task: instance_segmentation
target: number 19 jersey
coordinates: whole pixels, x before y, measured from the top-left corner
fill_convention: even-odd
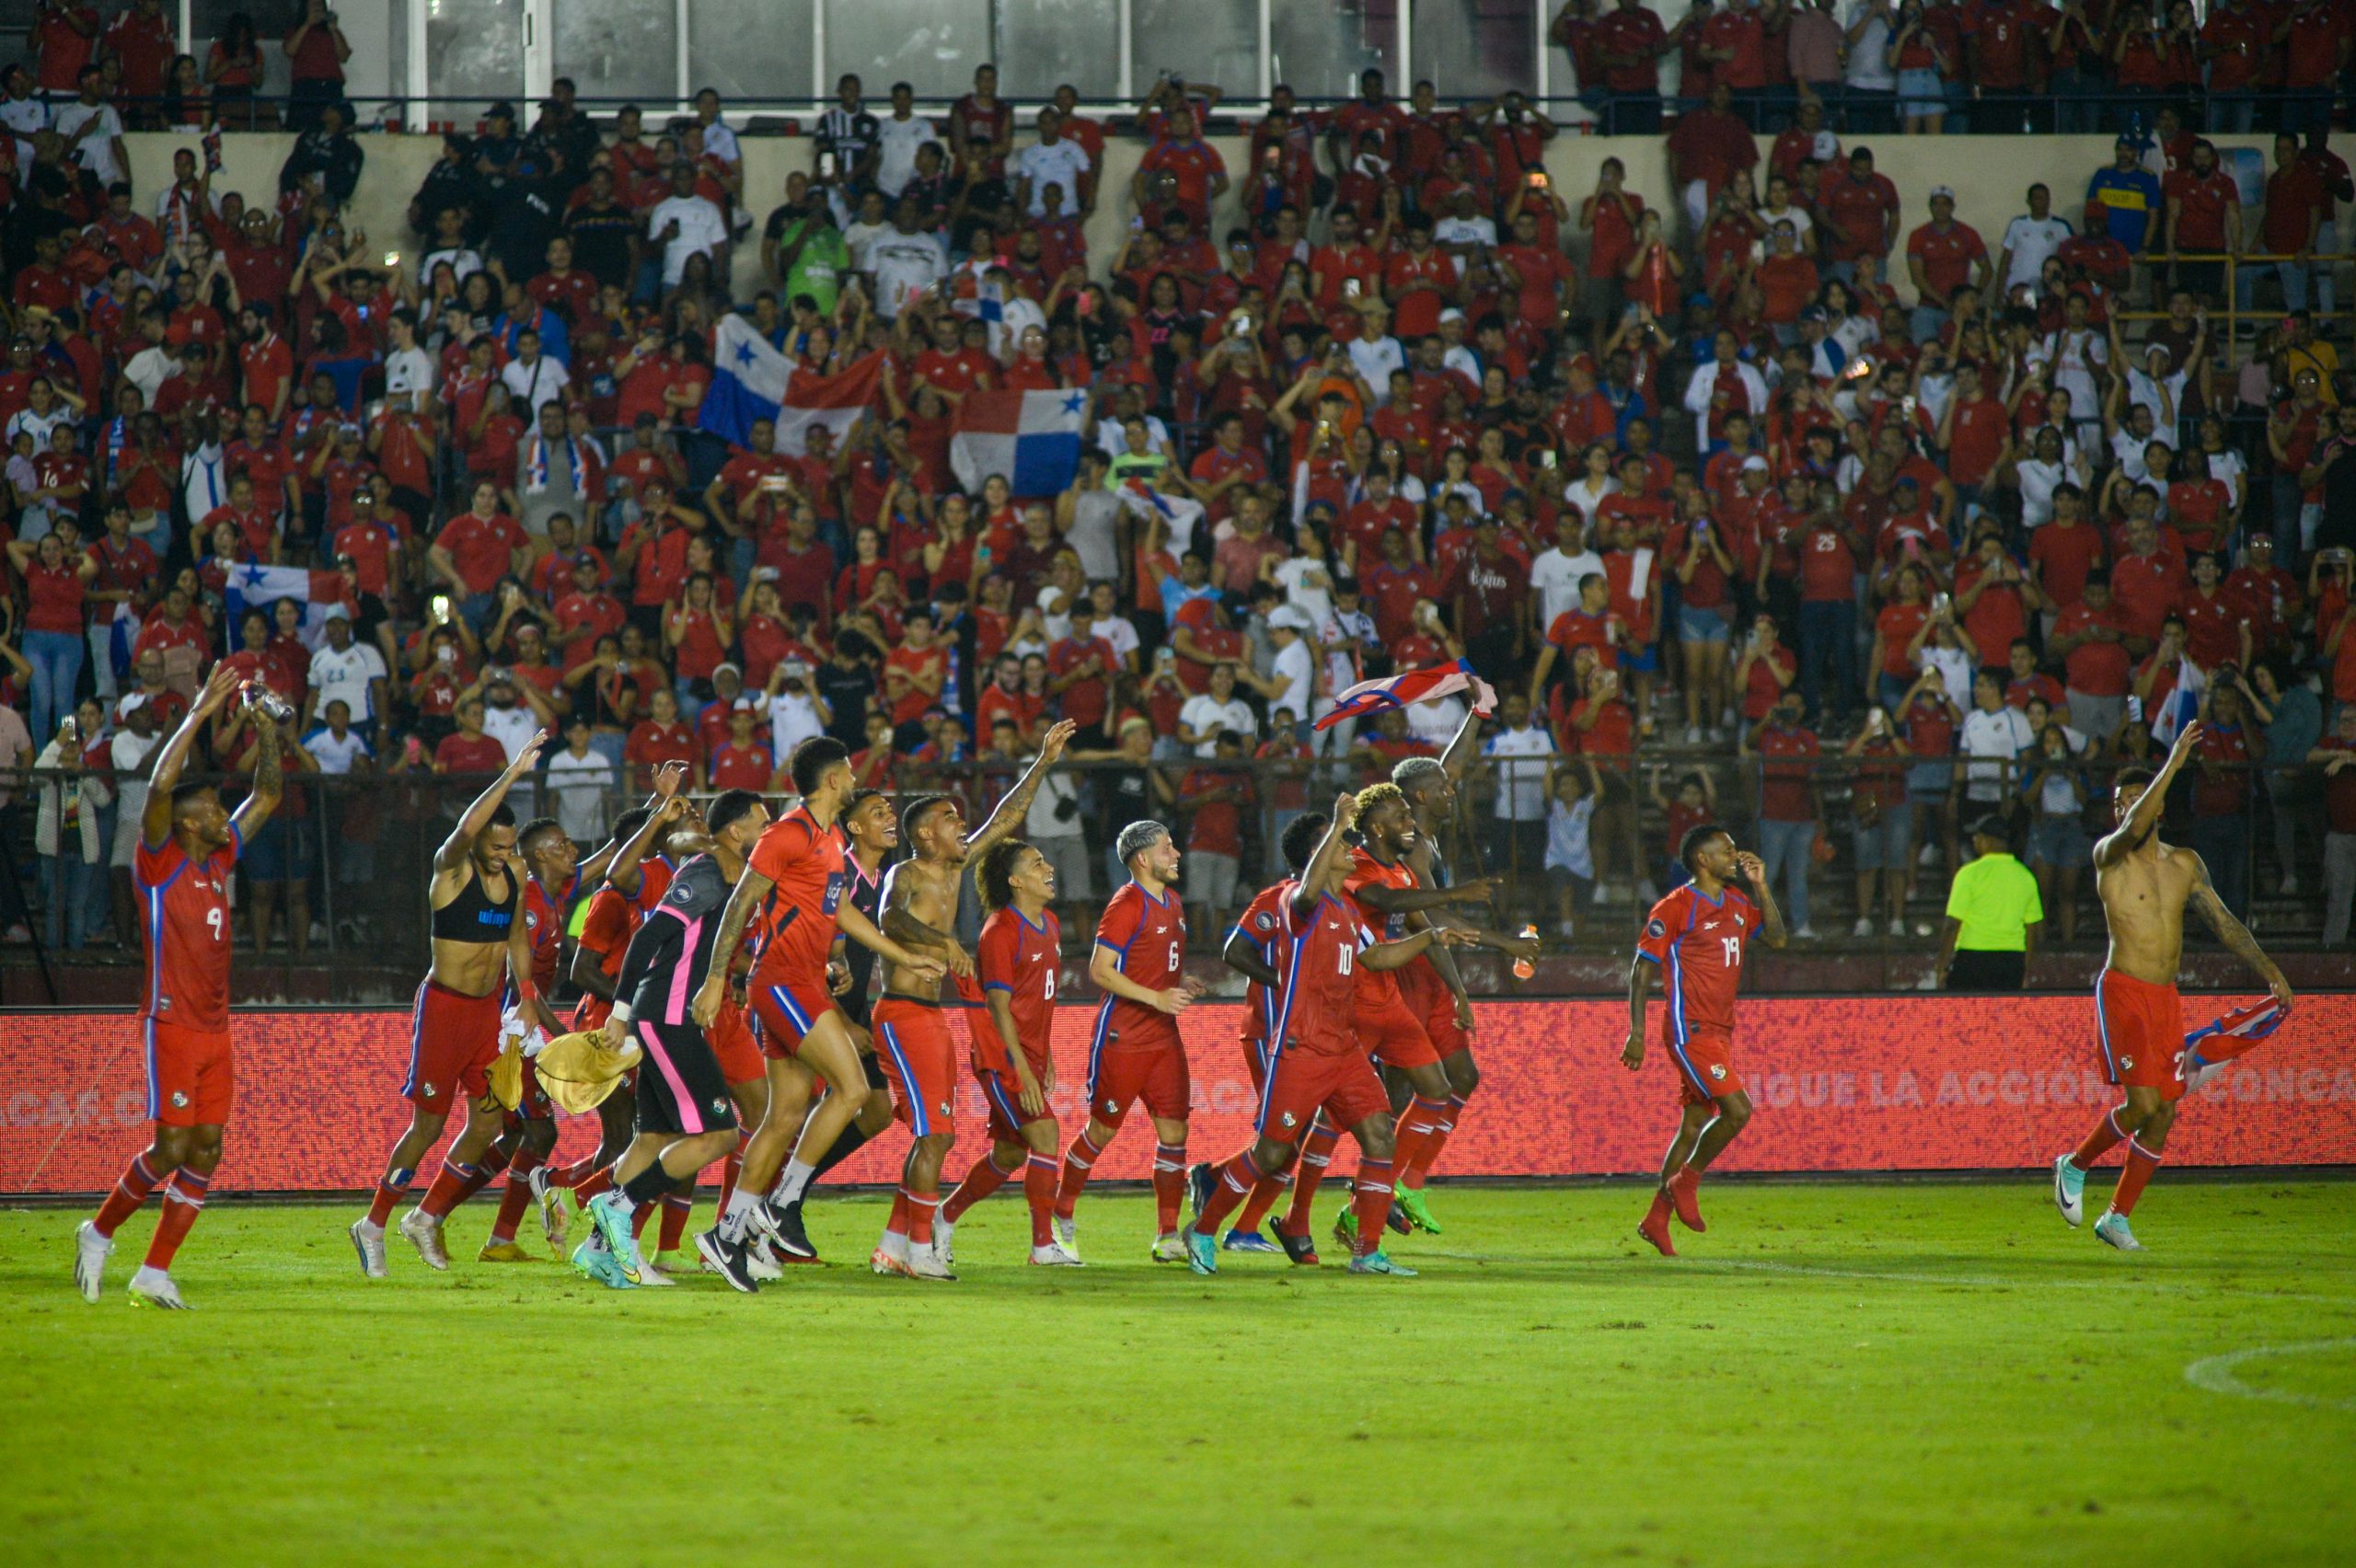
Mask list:
[[[141,841],[134,853],[134,879],[141,903],[146,965],[140,1018],[197,1031],[221,1034],[228,1030],[228,986],[232,936],[225,884],[244,843],[234,824],[231,842],[202,861],[193,861],[174,839],[156,849]]]
[[[752,981],[756,988],[784,982],[826,997],[825,974],[835,934],[845,881],[843,840],[834,829],[819,826],[805,808],[798,808],[763,830],[748,859],[751,869],[774,882],[772,910]]]

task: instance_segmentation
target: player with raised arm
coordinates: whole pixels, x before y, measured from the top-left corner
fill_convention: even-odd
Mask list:
[[[1283,847],[1292,876],[1261,890],[1249,902],[1230,932],[1221,951],[1221,961],[1246,978],[1245,1014],[1238,1039],[1256,1100],[1264,1088],[1281,980],[1274,967],[1281,911],[1306,863],[1291,859],[1289,829]],[[1287,1145],[1283,1165],[1276,1172],[1260,1174],[1222,1242],[1223,1251],[1273,1253],[1283,1250],[1259,1230],[1277,1199],[1290,1184],[1292,1169],[1299,1156],[1299,1139]],[[1217,1168],[1205,1161],[1190,1168],[1190,1190],[1196,1216],[1209,1203],[1218,1178]],[[1332,1130],[1321,1117],[1310,1127],[1307,1136],[1324,1142]],[[1312,1265],[1317,1260],[1312,1247],[1307,1247],[1294,1261]]]
[[[2096,1237],[2119,1251],[2142,1250],[2129,1221],[2139,1197],[2159,1165],[2186,1084],[2186,1039],[2176,978],[2181,960],[2185,908],[2195,908],[2227,949],[2255,970],[2286,1014],[2294,997],[2282,974],[2218,896],[2201,857],[2189,848],[2165,844],[2157,836],[2168,787],[2200,745],[2200,724],[2187,722],[2158,773],[2136,766],[2120,769],[2114,781],[2115,828],[2095,847],[2096,886],[2109,933],[2107,958],[2096,986],[2097,1040],[2109,1082],[2125,1087],[2126,1102],[2105,1114],[2076,1149],[2054,1160],[2052,1197],[2068,1225],[2081,1224],[2085,1177],[2101,1155],[2124,1140],[2129,1151],[2108,1207],[2093,1227]]]
[[[1350,853],[1345,893],[1357,918],[1382,941],[1397,941],[1430,924],[1429,911],[1448,905],[1486,902],[1489,884],[1477,881],[1445,888],[1422,886],[1408,859],[1421,837],[1415,816],[1398,785],[1381,782],[1357,796],[1359,846]],[[1452,1090],[1424,1017],[1409,1006],[1394,974],[1375,968],[1359,973],[1353,1000],[1353,1028],[1381,1066],[1403,1074],[1411,1093],[1396,1117],[1394,1169],[1412,1168],[1447,1115]],[[1336,1130],[1329,1125],[1305,1142],[1288,1218],[1278,1228],[1278,1239],[1292,1254],[1311,1232],[1311,1206]],[[1424,950],[1440,963],[1461,1023],[1470,1016],[1452,962],[1441,945]],[[1356,1251],[1356,1205],[1345,1204],[1336,1215],[1333,1234]]]
[[[920,977],[943,972],[940,962],[910,953],[843,901],[845,852],[837,817],[855,783],[846,746],[822,735],[797,745],[789,766],[803,803],[763,831],[722,916],[718,951],[732,958],[757,914],[768,910],[766,937],[747,991],[768,1063],[769,1109],[744,1154],[739,1183],[716,1229],[722,1240],[737,1245],[756,1232],[791,1257],[815,1256],[791,1205],[803,1193],[816,1163],[860,1110],[864,1092],[831,1092],[804,1116],[814,1077],[831,1085],[862,1086],[864,1075],[849,1026],[835,1004],[827,968],[837,928]],[[695,992],[692,1012],[697,1025],[709,1028],[718,1016],[727,990],[726,964],[716,959]],[[781,1209],[764,1198],[782,1166]]]
[[[1481,1079],[1472,1047],[1474,1024],[1469,996],[1447,944],[1438,944],[1396,974],[1401,997],[1423,1020],[1447,1081],[1448,1095],[1411,1159],[1398,1162],[1395,1208],[1419,1228],[1436,1235],[1441,1230],[1424,1195],[1425,1183]],[[1446,889],[1452,882],[1439,838],[1454,819],[1459,785],[1472,757],[1483,713],[1472,710],[1439,758],[1408,757],[1395,765],[1391,778],[1406,801],[1417,829],[1405,857],[1421,889]],[[1469,931],[1472,945],[1486,946],[1513,958],[1534,958],[1540,948],[1536,940],[1478,928],[1449,905],[1425,910],[1426,920]],[[1394,1106],[1404,1112],[1411,1089],[1403,1076],[1392,1086]]]
[[[716,835],[674,799],[661,807],[676,824],[665,845],[683,857],[668,887],[630,941],[603,1033],[608,1049],[634,1037],[646,1054],[640,1071],[635,1136],[613,1170],[615,1187],[589,1201],[589,1218],[597,1233],[572,1255],[572,1267],[617,1289],[649,1282],[630,1220],[637,1209],[664,1200],[735,1147],[735,1101],[709,1037],[688,1014],[688,999],[715,974],[724,986],[728,950],[721,946],[721,913],[732,894],[723,843],[746,848],[769,820],[757,795],[733,788],[710,804]],[[707,1267],[745,1294],[758,1290],[742,1244],[706,1233],[694,1242]]]
[[[972,1204],[1001,1185],[1020,1168],[1033,1230],[1029,1259],[1036,1266],[1078,1266],[1081,1261],[1054,1242],[1053,1221],[1059,1170],[1058,1124],[1048,1101],[1057,1086],[1050,1040],[1060,963],[1060,926],[1050,907],[1056,886],[1054,868],[1034,846],[1009,836],[984,854],[978,872],[983,903],[989,910],[976,944],[976,963],[987,1011],[986,1020],[969,1024],[973,1068],[987,1106],[991,1149],[971,1167],[935,1218],[934,1240],[948,1259],[955,1224]]]
[[[1088,973],[1103,995],[1091,1043],[1087,1092],[1090,1118],[1065,1153],[1056,1203],[1057,1244],[1077,1258],[1075,1208],[1094,1163],[1115,1136],[1133,1103],[1142,1101],[1153,1121],[1157,1140],[1153,1170],[1158,1233],[1149,1255],[1154,1262],[1183,1262],[1188,1257],[1176,1224],[1186,1182],[1185,1147],[1191,1088],[1183,1039],[1176,1020],[1203,988],[1182,975],[1185,932],[1183,903],[1174,886],[1182,857],[1164,824],[1144,819],[1126,825],[1115,838],[1115,855],[1132,878],[1113,895],[1096,930]]]
[[[127,1285],[131,1301],[171,1309],[187,1307],[167,1270],[202,1208],[210,1181],[223,1155],[225,1127],[234,1099],[234,1055],[229,1026],[228,982],[232,945],[225,882],[245,845],[273,812],[283,792],[283,735],[265,706],[252,711],[258,740],[251,790],[234,814],[225,809],[214,786],[180,782],[195,738],[238,690],[237,673],[216,666],[191,711],[154,758],[133,868],[144,930],[144,978],[139,1018],[147,1069],[152,1144],[133,1159],[95,1216],[77,1228],[75,1278],[86,1300],[98,1301],[115,1231],[160,1185],[164,1190],[162,1213],[144,1262]]]
[[[488,1070],[501,1054],[502,994],[512,978],[525,1016],[553,1037],[560,1029],[534,979],[527,930],[522,918],[524,875],[514,813],[504,799],[516,781],[530,772],[551,735],[545,730],[527,742],[496,779],[469,805],[433,858],[430,882],[431,966],[413,1006],[410,1066],[401,1093],[412,1105],[410,1124],[394,1147],[370,1208],[348,1231],[367,1278],[386,1276],[385,1222],[409,1190],[417,1161],[436,1143],[456,1100],[466,1100],[468,1116],[423,1200],[399,1221],[399,1231],[435,1271],[449,1267],[442,1229],[447,1215],[491,1179],[484,1159],[502,1131],[504,1111],[489,1089]]]
[[[1380,1246],[1392,1196],[1393,1132],[1388,1095],[1353,1027],[1354,972],[1362,967],[1392,972],[1438,945],[1472,940],[1460,928],[1427,925],[1398,941],[1376,943],[1341,896],[1348,868],[1345,840],[1357,801],[1344,793],[1330,819],[1309,814],[1288,824],[1282,847],[1290,864],[1308,863],[1279,902],[1274,967],[1278,974],[1277,1010],[1271,1023],[1268,1070],[1255,1118],[1255,1140],[1220,1166],[1217,1182],[1185,1236],[1191,1268],[1199,1274],[1217,1273],[1217,1226],[1266,1179],[1284,1169],[1291,1147],[1315,1120],[1347,1128],[1359,1145],[1360,1163],[1355,1182],[1351,1272],[1413,1277],[1415,1271],[1392,1263]]]
[[[657,813],[676,821],[664,843],[677,865],[665,894],[631,939],[603,1036],[612,1049],[634,1036],[644,1050],[631,1144],[615,1168],[616,1187],[593,1198],[587,1211],[595,1233],[573,1254],[576,1270],[610,1286],[673,1283],[639,1254],[634,1217],[652,1204],[674,1205],[690,1190],[699,1171],[735,1149],[739,1117],[761,1107],[759,1054],[748,1040],[737,1047],[738,1065],[688,1016],[688,1000],[726,961],[719,946],[720,915],[769,817],[757,793],[736,788],[715,797],[707,819],[674,798]],[[704,1266],[742,1292],[758,1286],[744,1243],[710,1233],[698,1238]]]
[[[955,1049],[939,998],[938,981],[894,965],[886,967],[883,993],[873,1010],[873,1032],[882,1066],[895,1090],[895,1116],[908,1124],[913,1138],[887,1226],[870,1261],[874,1272],[932,1280],[954,1279],[952,1259],[934,1241],[941,1166],[954,1142]],[[1013,833],[1078,726],[1065,720],[1048,731],[1033,763],[978,829],[967,834],[962,810],[953,796],[920,794],[905,803],[900,831],[913,856],[890,868],[884,882],[882,928],[885,935],[911,952],[932,955],[975,1000],[974,962],[951,934],[955,923],[962,870],[974,854],[986,852]]]
[[[1692,1231],[1705,1229],[1696,1196],[1701,1174],[1746,1125],[1753,1107],[1731,1059],[1735,1000],[1745,954],[1754,936],[1780,950],[1787,932],[1759,856],[1738,850],[1728,831],[1712,823],[1690,828],[1680,846],[1680,859],[1692,878],[1657,902],[1648,915],[1631,963],[1629,988],[1631,1024],[1621,1060],[1633,1072],[1643,1066],[1646,1003],[1656,968],[1667,1000],[1661,1038],[1677,1066],[1682,1121],[1663,1159],[1659,1186],[1637,1233],[1667,1257],[1676,1255],[1668,1224],[1671,1211]]]

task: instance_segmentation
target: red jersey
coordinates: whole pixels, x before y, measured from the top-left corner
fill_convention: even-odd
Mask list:
[[[1259,892],[1246,906],[1233,929],[1250,942],[1262,962],[1275,967],[1277,949],[1277,931],[1283,917],[1281,905],[1288,897],[1294,883],[1279,882]],[[1249,981],[1246,989],[1247,1010],[1242,1038],[1249,1043],[1267,1041],[1276,1014],[1277,996],[1256,981]]]
[[[524,912],[531,957],[533,983],[545,997],[557,985],[559,962],[563,946],[567,915],[578,893],[579,880],[577,872],[559,898],[551,901],[535,877],[525,878]]]
[[[142,903],[146,971],[139,1018],[209,1032],[225,1032],[228,1027],[228,981],[231,955],[230,912],[225,892],[226,881],[243,847],[242,834],[232,824],[232,842],[196,865],[174,839],[156,849],[141,841],[134,855],[134,879]]]
[[[1318,1056],[1339,1056],[1365,1049],[1351,1027],[1357,954],[1372,940],[1353,906],[1326,894],[1304,916],[1297,913],[1291,899],[1297,884],[1288,882],[1277,887],[1270,963],[1286,980],[1274,1020],[1275,1050],[1289,1049]]]
[[[1044,925],[1034,925],[1018,909],[1011,905],[991,913],[984,924],[974,952],[977,976],[985,992],[996,990],[1007,993],[1017,1036],[1034,1078],[1044,1076],[1050,1055],[1051,1033],[1060,963],[1060,927],[1052,910],[1044,914]],[[991,1018],[976,1020],[971,1029],[973,1067],[1013,1077],[1012,1064],[1002,1037]]]
[[[1357,921],[1372,933],[1371,940],[1397,940],[1408,935],[1403,916],[1385,915],[1367,901],[1364,890],[1374,885],[1412,891],[1417,884],[1413,871],[1403,861],[1386,866],[1363,847],[1353,848],[1345,891]],[[1398,997],[1398,986],[1392,972],[1366,971],[1361,975],[1357,995],[1360,1003],[1373,1008]]]
[[[1673,1051],[1680,1049],[1699,1030],[1731,1035],[1745,942],[1761,925],[1758,910],[1739,889],[1728,887],[1714,901],[1688,882],[1671,891],[1652,907],[1636,948],[1640,957],[1662,965],[1662,982],[1668,1003],[1661,1036]]]
[[[1174,887],[1157,899],[1133,879],[1116,892],[1101,917],[1094,943],[1114,951],[1116,968],[1127,978],[1149,990],[1165,990],[1179,984],[1186,936],[1183,902]],[[1181,1043],[1174,1017],[1108,993],[1100,1006],[1091,1053],[1143,1051],[1174,1047]]]
[[[762,832],[748,860],[752,869],[775,883],[767,935],[756,960],[752,984],[756,988],[780,981],[822,991],[845,882],[845,847],[838,830],[821,827],[804,806],[789,813]]]

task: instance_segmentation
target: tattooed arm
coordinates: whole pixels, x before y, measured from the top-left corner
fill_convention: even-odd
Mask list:
[[[2187,902],[2203,917],[2226,949],[2251,967],[2260,976],[2274,997],[2287,1009],[2293,1004],[2293,993],[2279,968],[2262,950],[2251,933],[2225,905],[2213,886],[2204,862],[2193,853],[2194,882]]]

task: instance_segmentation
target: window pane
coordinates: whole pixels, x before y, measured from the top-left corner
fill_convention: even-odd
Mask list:
[[[1257,0],[1133,0],[1132,34],[1133,46],[1132,82],[1140,98],[1162,72],[1173,72],[1190,81],[1218,86],[1228,99],[1253,99],[1258,97],[1257,35]]]
[[[630,98],[676,100],[676,13],[673,6],[633,0],[563,0],[553,6],[553,67],[555,75],[572,77],[582,99]]]
[[[1509,88],[1536,91],[1536,60],[1531,7],[1527,0],[1416,0],[1414,15],[1413,59],[1415,76],[1433,80],[1439,98],[1449,99],[1493,96]]]
[[[458,121],[462,127],[479,118],[494,99],[514,102],[521,124],[528,125],[532,115],[523,102],[523,0],[428,0],[426,32],[428,86],[435,118]]]
[[[814,0],[691,0],[689,17],[689,73],[691,91],[711,86],[727,100],[758,98],[801,99],[811,97],[811,47],[813,40]]]
[[[951,100],[970,91],[973,69],[990,61],[990,0],[930,0],[921,7],[880,5],[876,0],[826,0],[828,78],[848,71],[861,75],[869,99],[882,106],[894,81],[908,81],[918,98]]]
[[[1036,100],[1049,98],[1059,84],[1069,82],[1084,101],[1115,97],[1118,89],[1118,0],[999,0],[995,61],[1000,72],[999,92],[1011,98]]]
[[[1288,84],[1300,99],[1337,99],[1356,96],[1358,73],[1367,68],[1384,69],[1389,95],[1397,99],[1406,96],[1393,68],[1398,34],[1396,0],[1364,0],[1363,6],[1351,11],[1325,5],[1274,5],[1271,20],[1272,81]]]

